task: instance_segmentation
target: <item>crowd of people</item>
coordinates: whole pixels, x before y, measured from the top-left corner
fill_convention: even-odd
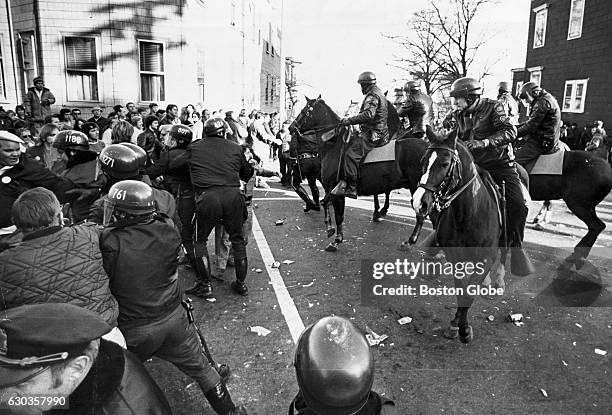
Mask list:
[[[12,114],[2,113],[0,131],[0,258],[0,397],[2,403],[36,392],[46,396],[63,396],[72,413],[145,413],[168,414],[173,412],[163,394],[142,363],[154,356],[169,362],[196,381],[216,414],[245,414],[246,407],[234,404],[225,383],[230,375],[229,366],[216,364],[195,321],[189,295],[205,298],[213,296],[212,278],[219,278],[229,263],[236,271],[230,288],[239,296],[247,296],[248,261],[246,247],[252,221],[251,201],[257,176],[280,176],[283,186],[291,185],[288,123],[281,123],[277,114],[198,110],[193,105],[177,106],[137,108],[135,104],[116,105],[108,115],[96,106],[88,119],[79,108],[61,109],[57,115],[49,110],[56,100],[38,77],[22,105]],[[291,408],[301,414],[313,405],[323,409],[337,404],[316,378],[331,370],[342,373],[329,362],[312,372],[320,351],[308,349],[326,334],[313,329],[302,335],[307,347],[295,355],[300,392]],[[348,391],[359,407],[394,406],[371,391],[373,371],[371,354],[358,375],[348,367],[343,375],[350,382],[360,382],[361,389]],[[252,147],[257,140],[269,145],[268,157],[282,165],[282,173],[266,170]],[[184,291],[179,283],[178,267],[182,260],[194,272],[196,285]],[[59,401],[41,400],[27,403],[34,414],[56,407]],[[361,332],[352,348],[367,356],[370,350]],[[216,230],[214,265],[206,248],[211,231]],[[337,320],[338,330],[358,333],[349,321]],[[345,350],[344,336],[338,340],[337,352]]]

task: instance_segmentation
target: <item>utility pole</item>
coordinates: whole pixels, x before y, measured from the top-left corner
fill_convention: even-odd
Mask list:
[[[285,57],[285,84],[288,98],[285,103],[287,116],[287,120],[292,120],[294,116],[294,107],[297,102],[297,83],[295,71],[295,65],[303,63],[293,59],[292,57]]]

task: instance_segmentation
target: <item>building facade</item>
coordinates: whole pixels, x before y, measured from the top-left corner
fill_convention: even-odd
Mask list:
[[[533,0],[531,6],[527,51],[525,67],[512,70],[514,89],[517,95],[523,83],[529,81],[536,82],[558,99],[562,112],[562,119],[566,122],[575,122],[580,127],[595,120],[602,120],[607,128],[612,127],[612,40],[612,2],[608,0]]]
[[[266,112],[280,111],[283,91],[279,86],[283,69],[281,63],[281,44],[282,0],[150,0],[138,3],[115,0],[104,2],[85,0],[6,0],[0,3],[0,104],[9,109],[21,102],[34,77],[43,76],[47,86],[57,98],[56,107],[79,107],[83,109],[99,106],[109,108],[116,104],[131,102],[143,107],[154,101],[162,107],[171,102],[181,106],[200,103],[211,110],[261,109]]]

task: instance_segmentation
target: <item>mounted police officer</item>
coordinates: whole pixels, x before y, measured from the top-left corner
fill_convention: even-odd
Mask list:
[[[390,140],[387,122],[388,111],[386,98],[381,90],[376,84],[376,75],[371,72],[362,72],[358,78],[358,82],[365,97],[358,115],[342,119],[340,123],[345,126],[352,125],[361,125],[360,140],[350,144],[344,155],[344,177],[332,191],[332,194],[353,198],[357,197],[357,187],[359,167],[360,162],[372,148],[382,146]]]
[[[293,166],[292,177],[292,187],[301,199],[306,203],[305,212],[312,210],[320,211],[319,191],[316,182],[316,178],[312,179],[321,169],[321,163],[318,152],[318,142],[316,134],[303,135],[294,130],[295,138],[291,140],[289,153],[291,158],[296,160]],[[301,184],[304,178],[308,178],[308,182],[312,193],[312,200],[309,196]]]
[[[418,138],[424,138],[426,131],[426,127],[433,125],[433,114],[432,110],[433,106],[432,100],[430,96],[421,92],[421,82],[412,80],[405,83],[404,90],[407,95],[407,99],[397,113],[401,117],[407,117],[410,123],[409,130],[412,136]]]
[[[306,329],[300,336],[295,353],[294,362],[299,391],[290,406],[289,415],[393,415],[398,413],[394,403],[371,390],[374,378],[374,361],[370,347],[364,335],[347,319],[340,317],[325,317]]]
[[[453,114],[457,124],[457,135],[471,152],[477,165],[489,172],[495,182],[500,186],[505,181],[507,200],[508,236],[511,246],[522,251],[522,243],[527,212],[527,208],[518,174],[514,162],[514,156],[511,144],[516,138],[516,129],[508,117],[502,104],[494,100],[482,97],[482,86],[475,78],[464,77],[455,81],[452,85],[450,94],[457,109]],[[518,252],[514,255],[526,258],[523,252]],[[518,270],[512,270],[515,274],[520,275]]]
[[[498,85],[498,94],[497,99],[504,107],[505,111],[513,125],[517,125],[519,115],[518,104],[511,94],[511,84],[506,81],[501,81]]]
[[[556,99],[549,93],[533,82],[527,82],[521,87],[520,98],[528,103],[531,107],[529,118],[526,123],[519,125],[517,133],[517,137],[521,137],[528,136],[526,143],[517,151],[516,157],[516,161],[523,166],[531,161],[536,159],[540,154],[544,154],[552,152],[558,148],[560,135],[561,119],[561,112]]]
[[[190,324],[189,311],[182,303],[183,298],[178,279],[178,255],[181,243],[179,234],[167,217],[158,215],[153,189],[142,181],[125,180],[115,183],[110,189],[104,203],[104,223],[106,227],[100,237],[100,249],[102,253],[104,268],[109,277],[111,290],[119,305],[118,325],[125,337],[128,348],[143,361],[156,356],[169,362],[196,381],[216,413],[226,415],[236,415],[241,413],[235,406],[225,385],[204,354],[203,347],[194,324]]]
[[[234,253],[236,280],[231,285],[232,290],[241,295],[248,295],[248,289],[245,283],[248,267],[243,229],[243,222],[246,218],[245,198],[240,191],[240,180],[247,182],[255,171],[245,157],[240,146],[233,142],[225,139],[226,122],[219,118],[210,118],[204,125],[204,138],[194,143],[188,150],[189,163],[192,181],[195,191],[197,228],[196,229],[195,257],[197,284],[189,291],[201,297],[211,297],[212,292],[210,262],[206,246],[208,237],[216,224],[222,224],[228,233]]]

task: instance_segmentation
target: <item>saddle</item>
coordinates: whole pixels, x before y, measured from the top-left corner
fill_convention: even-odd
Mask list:
[[[529,175],[562,175],[564,157],[565,149],[561,146],[551,153],[540,155],[536,160],[528,163],[524,166]]]
[[[365,158],[361,163],[362,164],[390,161],[395,161],[395,146],[396,140],[392,139],[386,144],[380,147],[376,147],[369,151]]]

